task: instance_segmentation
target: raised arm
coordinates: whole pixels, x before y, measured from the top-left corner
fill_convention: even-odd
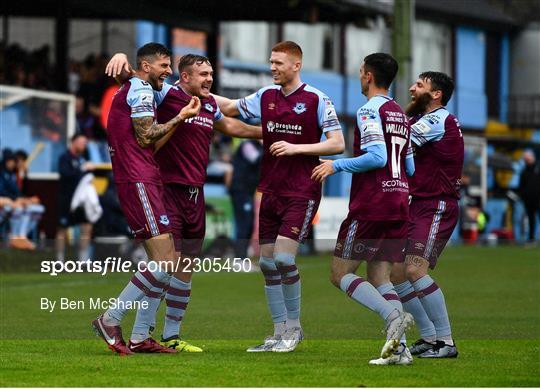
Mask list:
[[[222,113],[227,116],[236,116],[240,115],[240,112],[238,108],[237,109],[237,104],[238,100],[235,100],[224,97],[219,95],[213,94],[212,95],[215,99]]]
[[[141,147],[145,148],[156,142],[172,131],[175,127],[186,119],[197,116],[201,107],[200,98],[193,96],[189,104],[182,109],[179,114],[165,124],[160,124],[154,123],[154,118],[151,116],[132,118],[133,125],[135,130],[135,135],[138,143]]]
[[[114,77],[119,84],[124,82],[135,74],[134,70],[129,63],[128,59],[126,54],[122,53],[116,53],[111,59],[108,63],[106,67],[105,72],[109,77]]]
[[[339,154],[343,152],[345,148],[345,144],[342,131],[340,129],[326,132],[325,134],[327,139],[321,142],[312,144],[292,144],[285,141],[274,142],[270,147],[271,154],[275,156],[288,156],[301,154],[304,155],[313,155],[318,156]]]
[[[228,136],[241,138],[262,139],[262,130],[261,126],[255,126],[247,124],[237,119],[231,118],[224,115],[221,120],[214,122],[214,129]]]

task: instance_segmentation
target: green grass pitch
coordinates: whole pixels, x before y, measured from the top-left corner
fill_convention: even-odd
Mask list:
[[[0,386],[9,386],[253,386],[540,386],[540,250],[515,247],[450,247],[445,252],[433,276],[444,291],[460,356],[452,360],[424,360],[416,358],[412,366],[370,366],[366,363],[378,354],[383,341],[382,324],[378,316],[353,302],[329,283],[330,255],[298,258],[303,287],[302,320],[306,338],[295,352],[286,354],[248,354],[244,350],[270,333],[271,325],[264,299],[262,276],[257,273],[214,273],[194,275],[192,299],[183,326],[183,334],[186,339],[204,348],[204,353],[198,354],[115,356],[91,332],[90,322],[99,312],[90,310],[44,312],[39,309],[40,297],[57,298],[64,297],[86,300],[90,297],[115,297],[128,279],[128,275],[65,274],[54,278],[36,271],[21,273],[1,272],[1,301]],[[124,326],[124,336],[128,338],[134,314],[129,313]],[[163,307],[158,314],[158,337],[163,320]],[[414,328],[409,334],[409,342],[418,339]],[[10,253],[0,252],[3,262]]]

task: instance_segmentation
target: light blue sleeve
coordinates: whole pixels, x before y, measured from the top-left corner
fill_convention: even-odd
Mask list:
[[[333,161],[334,170],[337,172],[343,171],[353,173],[357,173],[364,172],[384,167],[387,162],[387,154],[386,145],[384,144],[374,144],[369,146],[365,149],[366,153],[360,156],[353,158],[340,159]]]
[[[163,101],[165,97],[171,88],[176,88],[172,85],[167,83],[164,83],[162,89],[159,91],[154,90],[154,98],[156,102],[156,105],[159,106]]]
[[[410,157],[412,158],[406,158],[405,161],[405,167],[406,173],[408,177],[412,177],[413,176],[415,171],[415,167],[414,158]]]
[[[131,117],[134,118],[154,116],[154,92],[150,84],[137,78],[132,78],[130,88],[126,97],[127,104],[131,107]]]
[[[328,96],[324,95],[319,95],[319,101],[317,113],[318,117],[318,124],[324,133],[330,131],[341,130],[341,126],[339,122],[335,107],[333,103]]]
[[[216,103],[216,110],[214,114],[214,121],[218,121],[222,119],[223,119],[224,116],[220,109],[218,105]]]
[[[448,115],[448,111],[442,111],[441,113],[437,112],[430,114],[424,116],[411,126],[411,139],[414,144],[420,147],[429,142],[438,141],[444,136],[445,131],[444,126],[446,118]]]
[[[264,91],[269,88],[260,88],[257,92],[250,95],[246,97],[242,98],[237,101],[237,107],[241,115],[243,119],[261,118],[261,97]]]
[[[357,111],[357,125],[360,132],[360,149],[365,151],[369,147],[375,145],[385,145],[385,142],[381,119],[378,110],[373,108],[364,106]]]

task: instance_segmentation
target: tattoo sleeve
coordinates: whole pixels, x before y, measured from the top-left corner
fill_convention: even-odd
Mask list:
[[[138,143],[141,147],[145,148],[151,145],[160,139],[177,126],[182,120],[178,115],[163,125],[154,123],[154,118],[150,116],[146,116],[148,117],[134,118],[132,120],[135,131],[135,135]]]

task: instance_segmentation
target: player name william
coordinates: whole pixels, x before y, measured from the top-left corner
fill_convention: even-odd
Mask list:
[[[113,298],[106,299],[89,297],[88,300],[76,300],[63,297],[56,299],[50,299],[43,296],[40,300],[40,309],[51,313],[57,310],[83,310],[87,309],[92,310],[122,309],[135,310],[148,308],[148,301],[128,301],[126,302]]]

